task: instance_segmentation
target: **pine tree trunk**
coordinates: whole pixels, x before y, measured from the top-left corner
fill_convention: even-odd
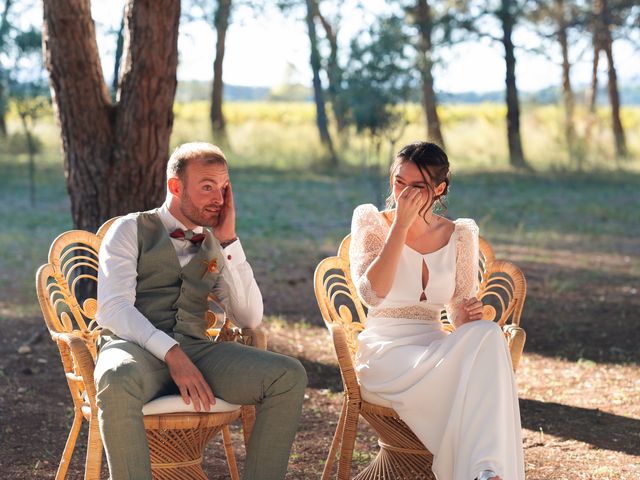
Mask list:
[[[517,168],[523,168],[527,166],[522,147],[520,131],[520,116],[518,95],[515,72],[516,61],[512,39],[512,34],[516,19],[512,11],[513,7],[512,0],[502,0],[501,10],[499,14],[503,30],[503,44],[505,52],[506,72],[506,92],[507,114],[507,128],[510,164]]]
[[[125,34],[119,102],[113,105],[104,79],[97,47],[94,23],[91,19],[90,0],[44,0],[43,40],[46,66],[49,72],[55,111],[61,130],[66,181],[70,197],[73,223],[77,228],[95,231],[100,224],[111,217],[160,205],[165,197],[165,173],[170,134],[173,122],[172,106],[176,88],[177,42],[180,0],[128,0],[125,9]]]
[[[595,112],[595,101],[597,82],[597,64],[600,51],[604,51],[607,58],[608,66],[608,88],[609,100],[611,108],[612,126],[615,144],[616,154],[617,159],[624,157],[628,154],[624,131],[620,118],[620,102],[617,81],[617,75],[612,51],[611,14],[609,7],[608,0],[594,0],[593,5],[594,22],[593,25],[594,61],[592,83],[591,112]]]
[[[575,160],[576,153],[575,130],[574,120],[575,100],[571,84],[570,75],[571,66],[569,58],[568,43],[567,21],[566,21],[564,0],[556,0],[559,24],[558,27],[558,40],[560,44],[562,55],[562,95],[564,106],[565,123],[564,127],[569,156],[571,163]]]
[[[421,80],[422,98],[427,128],[427,138],[431,141],[445,148],[440,122],[437,110],[437,101],[434,88],[434,81],[432,73],[433,64],[432,57],[432,53],[433,45],[432,40],[433,20],[430,6],[427,0],[417,0],[415,7],[415,16],[419,34],[418,45],[418,60],[417,64],[420,72]]]
[[[612,125],[616,149],[616,156],[619,158],[625,157],[628,153],[626,145],[625,135],[620,116],[620,104],[619,93],[617,83],[617,76],[613,57],[611,41],[605,45],[605,51],[608,62],[608,90],[611,109]]]
[[[612,46],[613,41],[608,20],[610,16],[609,8],[607,0],[600,0],[602,8],[600,18],[602,18],[601,27],[602,37],[602,44],[601,46],[604,51],[607,58],[608,68],[608,91],[611,110],[611,116],[613,133],[615,141],[616,157],[621,158],[627,155],[627,150],[624,130],[620,118],[620,101],[617,80],[617,75],[613,57]]]
[[[316,107],[316,120],[319,133],[322,144],[326,147],[329,154],[331,166],[337,165],[338,160],[333,147],[333,143],[328,128],[328,120],[325,107],[324,94],[320,77],[321,62],[318,47],[318,42],[314,19],[314,0],[306,0],[307,13],[306,18],[310,43],[310,60],[313,76],[313,81],[314,99]]]
[[[338,58],[338,43],[336,30],[331,25],[327,19],[321,14],[317,0],[313,0],[313,4],[315,11],[315,15],[321,23],[329,43],[330,51],[326,66],[328,80],[329,84],[327,92],[332,107],[336,122],[336,126],[339,133],[343,133],[347,124],[346,120],[347,106],[341,95],[342,71],[339,65]]]
[[[6,137],[8,132],[7,133],[6,118],[6,104],[7,106],[6,92],[3,86],[1,84],[2,80],[0,77],[0,137]]]
[[[225,45],[231,10],[231,0],[218,0],[214,21],[217,35],[216,48],[216,54],[213,67],[214,67],[210,114],[211,125],[214,139],[217,143],[224,145],[227,143],[226,128],[226,123],[222,109],[223,97],[223,63],[225,52]]]
[[[19,115],[27,142],[28,160],[29,195],[31,207],[35,207],[36,203],[35,169],[35,160],[36,148],[35,144],[27,116],[27,114],[19,112]]]
[[[4,86],[4,72],[0,72],[0,136],[5,137],[7,136],[6,118],[7,102],[7,92]],[[4,51],[7,37],[11,27],[8,20],[9,13],[14,0],[5,0],[4,8],[0,22],[0,51]]]
[[[594,46],[593,44],[594,56],[592,66],[592,73],[590,86],[589,99],[589,111],[591,114],[595,114],[596,106],[597,102],[598,86],[598,77],[597,73],[599,63],[600,49],[595,38],[596,34],[594,32]]]

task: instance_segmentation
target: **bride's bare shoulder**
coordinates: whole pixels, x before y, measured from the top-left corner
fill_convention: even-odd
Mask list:
[[[451,227],[455,226],[455,222],[441,215],[440,215],[435,214],[436,217],[441,226],[444,226]]]
[[[384,219],[387,224],[391,225],[391,224],[395,218],[395,209],[387,209],[379,212],[380,216]]]

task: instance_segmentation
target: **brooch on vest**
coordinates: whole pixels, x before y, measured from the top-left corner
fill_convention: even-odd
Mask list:
[[[207,274],[214,273],[218,273],[218,259],[214,257],[214,258],[209,261],[203,261],[203,262],[207,267],[207,268],[203,274],[203,279]]]

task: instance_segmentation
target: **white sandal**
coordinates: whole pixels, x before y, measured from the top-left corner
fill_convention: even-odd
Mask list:
[[[483,470],[476,478],[476,480],[487,480],[496,476],[498,475],[493,471],[491,470]]]

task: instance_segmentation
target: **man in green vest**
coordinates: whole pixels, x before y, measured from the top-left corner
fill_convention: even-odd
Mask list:
[[[169,160],[167,167],[167,196],[164,205],[154,210],[129,214],[117,220],[105,235],[99,255],[97,322],[103,327],[95,372],[100,427],[112,480],[151,479],[149,453],[143,422],[142,405],[159,396],[178,391],[186,404],[192,404],[196,411],[209,410],[218,397],[232,404],[256,404],[256,420],[246,457],[243,479],[284,479],[292,444],[298,424],[307,378],[303,367],[296,359],[232,342],[213,343],[206,335],[209,294],[213,294],[237,326],[253,328],[261,323],[263,311],[262,297],[235,230],[236,215],[226,159],[219,147],[204,143],[190,143],[179,146]]]

